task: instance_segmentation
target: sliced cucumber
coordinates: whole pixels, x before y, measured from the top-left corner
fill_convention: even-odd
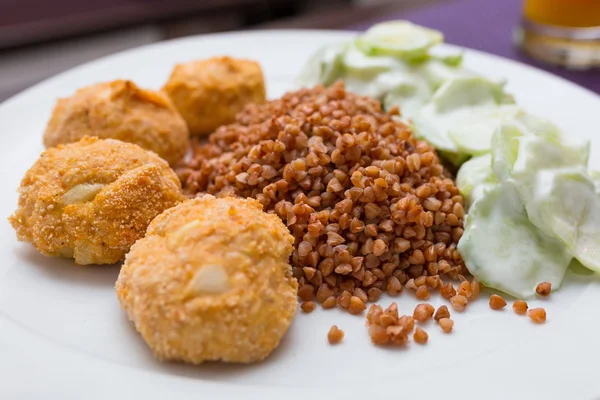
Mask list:
[[[411,86],[417,89],[416,84],[416,80],[413,80],[410,74],[400,73],[393,71],[378,73],[375,77],[366,79],[357,75],[349,74],[345,76],[345,81],[346,89],[351,92],[376,98],[379,100],[383,100],[386,94],[397,88]]]
[[[589,157],[590,149],[590,140],[575,135],[569,134],[562,131],[552,122],[523,112],[518,119],[519,123],[526,128],[525,134],[529,135],[533,135],[556,145],[564,149],[568,153],[569,157],[573,157],[580,160],[587,165]]]
[[[478,77],[471,78],[458,78],[447,81],[434,93],[431,101],[421,108],[414,118],[414,124],[417,134],[441,150],[458,154],[470,154],[461,150],[448,134],[454,130],[458,130],[469,123],[473,115],[496,112],[504,100],[503,85]],[[470,140],[460,137],[460,143],[465,144]],[[483,147],[480,143],[477,148]],[[471,129],[467,132],[473,133]]]
[[[456,185],[465,199],[468,205],[470,205],[479,198],[483,196],[486,192],[498,184],[491,167],[491,154],[487,154],[476,157],[474,157],[462,164],[456,176]]]
[[[600,171],[589,170],[588,173],[590,177],[594,183],[596,190],[596,192],[599,196],[600,194]]]
[[[470,272],[485,285],[519,298],[534,296],[536,286],[541,282],[550,282],[555,289],[559,287],[572,257],[565,251],[565,247],[558,241],[545,235],[530,222],[526,212],[520,201],[517,189],[511,182],[504,182],[491,189],[475,202],[471,208],[467,217],[464,233],[458,244],[458,248]]]
[[[491,139],[496,129],[504,122],[514,120],[517,116],[523,112],[518,106],[509,104],[487,109],[482,109],[473,113],[463,121],[458,122],[449,130],[448,134],[450,138],[457,146],[459,151],[474,155],[478,155],[486,153],[491,150]]]
[[[389,109],[394,105],[399,106],[403,118],[412,118],[431,97],[432,95],[432,90],[429,84],[421,77],[411,74],[407,74],[404,81],[400,83],[393,89],[387,93],[384,99],[384,108]]]
[[[475,74],[466,68],[451,66],[444,62],[435,58],[433,58],[415,67],[417,73],[423,76],[435,90],[439,88],[445,82],[453,79],[462,78],[467,78],[475,76]]]
[[[314,54],[303,68],[297,79],[298,86],[303,87],[312,87],[316,85],[321,84],[326,86],[330,85],[342,77],[343,69],[343,57],[349,45],[348,43],[341,43],[323,47]]]
[[[506,102],[505,93],[502,84],[480,77],[469,77],[452,79],[444,83],[436,92],[432,99],[439,113],[446,113],[461,109],[472,107],[476,107],[495,106]]]
[[[545,232],[553,235],[564,243],[571,255],[575,257],[584,266],[600,273],[600,197],[596,192],[594,183],[587,173],[581,168],[566,168],[540,171],[536,176],[532,197],[526,204],[526,208],[532,223]]]
[[[495,174],[500,181],[511,179],[516,181],[524,198],[523,202],[527,202],[532,190],[533,180],[537,172],[546,169],[569,167],[586,167],[589,154],[589,142],[578,140],[562,141],[558,136],[550,135],[548,131],[539,131],[535,133],[517,123],[502,125],[494,134],[492,140],[492,166]],[[553,138],[551,142],[548,138]]]
[[[393,70],[400,72],[409,70],[408,66],[395,58],[388,56],[368,56],[358,49],[354,43],[349,45],[343,56],[343,64],[346,74],[354,75],[367,78],[382,72]]]
[[[430,55],[431,59],[438,60],[450,67],[458,67],[462,65],[463,58],[463,54],[461,53],[456,53],[458,54],[436,55]]]
[[[506,123],[497,128],[492,137],[491,145],[492,147],[492,168],[497,179],[502,182],[511,177],[513,167],[518,155],[519,147],[519,143],[518,138],[523,136],[523,131],[516,123]]]
[[[443,36],[441,32],[416,25],[406,21],[391,21],[374,25],[363,34],[358,37],[356,41],[357,47],[369,56],[382,55],[391,55],[403,59],[411,61],[423,60],[427,58],[427,51],[433,46],[443,42]]]

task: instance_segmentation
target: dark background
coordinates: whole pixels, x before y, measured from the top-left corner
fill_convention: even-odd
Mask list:
[[[42,80],[79,64],[127,49],[163,40],[197,34],[248,29],[297,28],[343,29],[366,20],[381,18],[393,11],[423,7],[429,4],[454,1],[450,0],[0,0],[0,101]]]
[[[236,30],[259,29],[341,29],[364,30],[374,23],[392,19],[406,19],[444,32],[448,42],[496,54],[539,67],[600,93],[600,69],[585,71],[569,71],[539,63],[522,54],[512,43],[513,31],[520,23],[523,0],[0,0],[0,102],[37,82],[77,65],[117,52],[162,40],[198,34]]]
[[[145,24],[160,24],[168,37],[176,36],[193,32],[198,32],[240,29],[286,18],[304,15],[318,16],[326,12],[329,21],[335,25],[338,14],[346,14],[353,9],[370,12],[384,4],[392,5],[406,2],[406,0],[387,1],[375,0],[0,0],[0,48],[4,49],[80,35]]]

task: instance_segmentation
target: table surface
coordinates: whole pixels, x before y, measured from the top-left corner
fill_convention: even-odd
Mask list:
[[[381,15],[358,23],[347,26],[348,29],[363,30],[375,23],[388,20],[403,19],[442,31],[448,43],[454,44],[487,52],[522,62],[548,71],[578,84],[600,94],[600,69],[584,71],[572,71],[557,67],[547,65],[536,61],[523,54],[513,45],[512,36],[514,29],[518,26],[521,15],[521,7],[524,0],[448,0],[443,3],[434,4],[429,6]]]
[[[304,15],[257,25],[252,29],[344,29],[363,30],[375,23],[387,20],[405,19],[440,30],[445,34],[447,42],[492,53],[538,67],[565,78],[600,94],[600,69],[588,71],[571,71],[539,63],[522,54],[512,44],[512,34],[520,19],[522,0],[391,0],[387,2],[365,0],[360,8],[348,6],[323,9]],[[150,26],[133,28],[131,33],[111,32],[87,38],[74,38],[67,41],[52,43],[32,48],[25,48],[9,53],[0,53],[0,76],[6,79],[0,80],[0,101],[45,78],[81,63],[115,52],[171,37],[160,24]],[[171,24],[186,27],[180,34],[200,33],[219,27],[219,22],[207,21],[207,17],[203,19]],[[40,64],[38,59],[43,59],[44,63]]]

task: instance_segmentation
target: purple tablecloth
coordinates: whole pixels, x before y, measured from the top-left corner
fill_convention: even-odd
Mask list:
[[[600,69],[585,71],[571,71],[540,63],[519,52],[512,43],[512,32],[519,22],[523,0],[448,0],[444,4],[386,16],[384,20],[406,19],[418,24],[437,29],[443,32],[447,42],[487,52],[526,63],[553,73],[576,83],[600,94]],[[358,30],[363,30],[382,20],[371,20],[350,28]]]

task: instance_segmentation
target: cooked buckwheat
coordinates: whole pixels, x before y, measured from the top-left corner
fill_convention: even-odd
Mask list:
[[[380,103],[373,99],[346,92],[342,83],[337,83],[328,88],[318,87],[288,93],[281,98],[261,105],[251,104],[237,115],[236,123],[219,128],[205,144],[194,144],[192,159],[179,172],[186,194],[192,196],[203,193],[225,196],[253,197],[262,203],[266,212],[278,214],[297,241],[290,262],[301,289],[301,298],[306,301],[316,300],[321,303],[330,297],[321,289],[324,284],[339,297],[344,290],[351,294],[359,287],[372,302],[382,290],[396,295],[407,280],[429,275],[447,274],[453,278],[467,272],[455,246],[461,235],[464,214],[463,199],[449,174],[442,165],[434,148],[414,137],[407,126],[393,118],[397,111],[383,112]],[[350,297],[337,300],[343,308],[348,308]],[[304,286],[313,286],[313,292]]]

